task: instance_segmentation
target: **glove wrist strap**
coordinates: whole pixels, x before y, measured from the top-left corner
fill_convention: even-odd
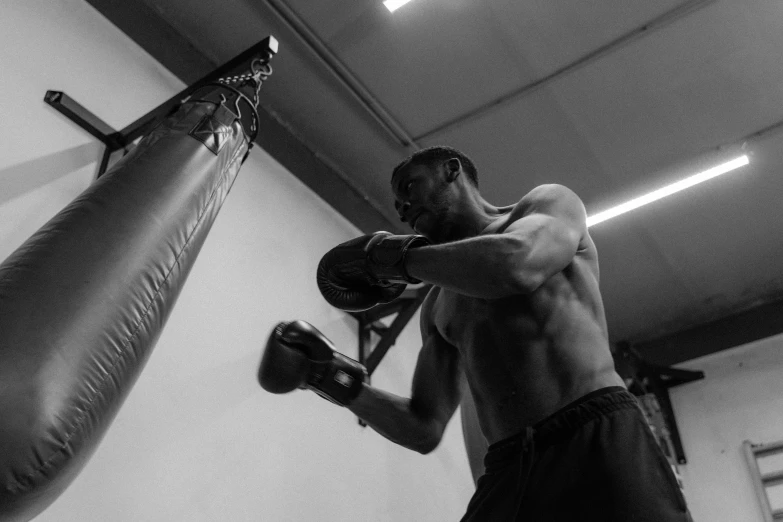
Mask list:
[[[325,364],[311,375],[306,385],[322,397],[341,406],[348,406],[359,394],[368,377],[367,371],[364,365],[338,352],[333,352],[333,360]]]
[[[414,284],[422,282],[421,280],[414,278],[407,273],[406,266],[406,257],[409,250],[430,244],[429,240],[423,236],[417,235],[388,235],[374,245],[368,253],[374,275],[381,281],[396,282],[402,282]]]

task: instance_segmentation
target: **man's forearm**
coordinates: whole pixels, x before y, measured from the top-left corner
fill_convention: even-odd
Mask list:
[[[495,299],[525,292],[524,273],[522,263],[525,254],[522,243],[514,237],[502,235],[486,235],[453,242],[412,249],[406,254],[406,270],[413,277],[462,294],[485,299]]]
[[[439,441],[435,434],[430,423],[418,417],[412,409],[410,399],[400,397],[365,384],[358,397],[347,408],[358,416],[377,432],[393,442],[412,450],[424,453],[432,451]]]

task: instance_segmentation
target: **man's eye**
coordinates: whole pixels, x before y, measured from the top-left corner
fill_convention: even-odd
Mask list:
[[[415,182],[411,181],[407,183],[406,188],[406,193],[409,193],[414,183]]]

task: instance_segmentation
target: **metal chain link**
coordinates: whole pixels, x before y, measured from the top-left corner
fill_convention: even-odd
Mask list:
[[[260,89],[263,83],[274,72],[267,59],[255,58],[251,64],[251,72],[243,74],[219,79],[218,82],[228,84],[242,84],[253,83],[255,86],[253,101],[256,106],[259,102],[260,96]]]
[[[269,62],[271,56],[264,58],[256,58],[251,62],[250,71],[249,73],[222,78],[216,81],[228,85],[235,84],[238,88],[248,84],[253,84],[255,88],[253,94],[252,102],[255,108],[260,102],[260,91],[261,87],[268,77],[272,75],[273,70]],[[256,132],[256,122],[254,118],[251,127],[251,132]]]

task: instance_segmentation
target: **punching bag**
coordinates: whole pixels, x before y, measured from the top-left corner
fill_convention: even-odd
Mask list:
[[[253,136],[247,121],[250,113],[257,115],[239,88],[214,83],[188,99],[139,142],[135,148],[39,230],[0,265],[0,521],[28,521],[42,511],[64,491],[90,458],[143,368],[161,332],[210,229],[250,147]],[[246,102],[242,116],[239,101]]]

